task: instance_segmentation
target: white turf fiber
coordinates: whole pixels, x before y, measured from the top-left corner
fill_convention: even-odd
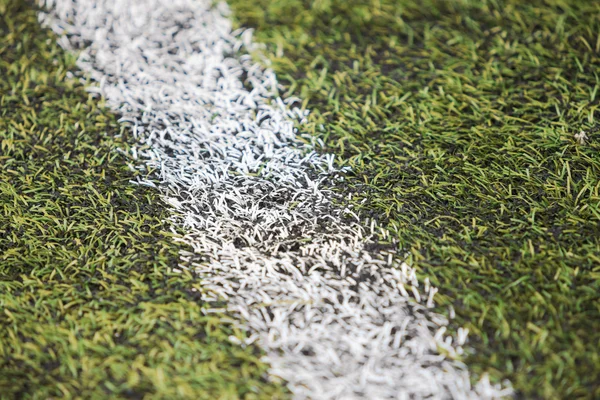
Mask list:
[[[492,387],[485,378],[472,388],[466,367],[454,357],[461,354],[467,331],[460,329],[456,338],[445,335],[448,319],[430,311],[437,288],[418,284],[414,270],[397,258],[394,245],[377,245],[390,234],[370,223],[366,224],[350,210],[335,206],[332,188],[343,179],[343,171],[337,170],[332,155],[315,153],[311,139],[293,129],[306,115],[295,107],[293,100],[278,98],[276,76],[249,55],[256,50],[249,31],[233,31],[225,3],[212,6],[212,0],[40,0],[48,11],[39,18],[61,36],[60,43],[65,49],[80,51],[79,66],[97,85],[89,89],[105,97],[108,105],[123,118],[139,142],[133,155],[140,165],[157,169],[154,181],[137,182],[157,187],[171,211],[173,224],[187,233],[178,240],[192,247],[194,252],[182,252],[182,268],[193,268],[201,275],[205,300],[227,300],[228,310],[250,334],[246,343],[256,341],[266,351],[271,375],[284,379],[296,398],[331,399],[493,398],[510,395],[510,388]]]

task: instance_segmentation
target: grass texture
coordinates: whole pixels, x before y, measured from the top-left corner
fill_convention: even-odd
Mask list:
[[[228,339],[231,334],[240,338],[244,335],[222,319],[224,315],[204,313],[215,304],[203,304],[199,297],[199,283],[193,275],[170,272],[178,263],[178,252],[161,221],[165,219],[156,191],[128,183],[135,175],[127,166],[127,160],[115,150],[127,148],[130,138],[99,100],[88,95],[79,80],[69,77],[75,66],[74,56],[64,53],[55,42],[55,37],[38,26],[35,11],[22,0],[0,0],[0,398],[145,398],[246,399],[286,397],[285,389],[265,381],[266,366],[260,362],[261,353],[256,347],[234,347]]]
[[[598,112],[600,105],[600,3],[591,1],[443,0],[260,0],[255,2],[229,0],[239,25],[256,27],[258,40],[266,43],[284,92],[300,96],[312,112],[305,129],[324,139],[327,151],[333,152],[354,171],[342,190],[353,194],[354,206],[390,227],[410,254],[413,263],[441,289],[438,301],[455,306],[458,322],[469,326],[474,354],[466,361],[477,375],[487,370],[495,379],[509,378],[522,398],[600,398],[600,344],[600,124]],[[580,142],[574,136],[583,130],[589,139]]]

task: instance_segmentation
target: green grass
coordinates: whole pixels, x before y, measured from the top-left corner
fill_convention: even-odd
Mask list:
[[[509,378],[522,398],[600,398],[600,355],[600,120],[600,3],[592,1],[450,0],[262,0],[255,2],[229,0],[239,25],[256,27],[258,40],[267,43],[274,67],[287,92],[299,95],[313,112],[303,128],[325,140],[326,148],[354,170],[342,191],[355,193],[353,202],[365,215],[375,217],[394,231],[417,267],[441,288],[440,302],[455,305],[459,323],[469,326],[474,353],[467,361],[474,373],[490,372],[495,379]],[[573,136],[584,129],[591,140],[579,145]]]
[[[215,306],[199,300],[199,282],[193,275],[170,272],[177,263],[178,252],[161,221],[165,216],[155,191],[129,184],[134,175],[115,148],[127,148],[130,138],[98,100],[90,97],[79,82],[66,74],[74,69],[74,58],[59,49],[52,34],[38,27],[35,12],[22,0],[0,0],[0,398],[193,398],[197,399],[286,398],[285,389],[265,381],[266,366],[259,361],[261,354],[257,348],[232,346],[227,337],[244,335],[222,320],[222,315],[203,314],[204,309]]]

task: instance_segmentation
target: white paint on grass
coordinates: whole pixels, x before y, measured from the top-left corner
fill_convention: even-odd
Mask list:
[[[66,49],[81,51],[78,66],[96,82],[96,88],[130,128],[140,143],[133,155],[143,164],[155,168],[158,187],[171,210],[173,224],[187,233],[178,240],[193,247],[194,253],[182,252],[182,265],[200,272],[206,300],[227,299],[228,308],[250,332],[248,342],[256,341],[265,349],[272,376],[284,378],[297,398],[399,398],[489,398],[509,394],[483,380],[473,389],[465,366],[452,358],[461,353],[467,332],[460,329],[457,338],[444,335],[448,321],[444,317],[429,311],[436,290],[427,283],[419,287],[414,270],[397,258],[392,246],[377,246],[378,239],[388,235],[374,226],[363,228],[351,210],[336,208],[330,188],[341,179],[331,155],[314,153],[310,139],[296,132],[293,123],[306,117],[289,99],[283,100],[276,95],[277,81],[272,71],[262,68],[249,54],[254,48],[249,30],[232,32],[226,4],[211,5],[211,0],[45,0],[48,13],[40,17],[61,36],[60,42]]]

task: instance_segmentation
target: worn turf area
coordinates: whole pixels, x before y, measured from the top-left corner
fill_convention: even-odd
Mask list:
[[[196,398],[217,399],[285,397],[285,390],[264,380],[266,366],[259,361],[261,353],[254,347],[239,348],[229,343],[228,336],[243,334],[220,320],[221,315],[203,314],[203,310],[216,305],[201,303],[195,276],[171,272],[179,257],[161,222],[165,216],[155,191],[128,183],[135,177],[115,148],[126,148],[129,139],[114,117],[100,106],[99,100],[88,96],[79,80],[69,78],[75,60],[56,45],[54,36],[38,26],[35,12],[24,1],[0,0],[0,398]]]
[[[459,321],[469,326],[474,353],[467,361],[473,372],[489,371],[495,379],[508,378],[524,398],[599,398],[600,356],[600,227],[600,139],[598,115],[600,100],[600,3],[591,1],[434,0],[416,1],[376,0],[261,0],[257,2],[229,0],[241,26],[256,26],[258,39],[268,44],[274,67],[287,92],[299,95],[312,111],[307,128],[326,141],[326,150],[335,152],[354,171],[343,190],[352,191],[356,207],[388,224],[412,256],[413,262],[440,287],[442,303],[455,305]],[[584,130],[589,138],[580,144],[574,135]]]

